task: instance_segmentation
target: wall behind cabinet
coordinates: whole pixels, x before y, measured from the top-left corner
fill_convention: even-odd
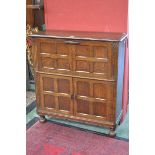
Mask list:
[[[44,0],[45,23],[47,30],[51,29],[64,30],[68,30],[89,31],[95,31],[102,32],[100,31],[111,32],[128,32],[127,24],[128,16],[128,0]],[[128,50],[126,47],[125,70],[124,83],[123,90],[124,88],[123,95],[123,117],[124,117],[127,109],[128,97]]]
[[[44,0],[45,8],[45,15],[46,29],[60,29],[71,30],[92,31],[107,31],[126,32],[127,30],[127,21],[128,1],[126,0]]]

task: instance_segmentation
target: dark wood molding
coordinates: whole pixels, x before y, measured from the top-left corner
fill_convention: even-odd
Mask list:
[[[80,31],[73,31],[57,30],[47,30],[45,31],[41,31],[38,33],[34,33],[30,35],[31,37],[38,38],[48,38],[53,39],[51,38],[66,39],[71,39],[70,42],[70,44],[72,44],[76,42],[71,40],[75,40],[84,40],[99,41],[116,42],[125,40],[126,39],[128,35],[127,34],[122,32],[123,33],[113,32],[96,32]],[[69,41],[66,40],[67,43],[69,43]],[[79,45],[79,42],[77,41],[76,44],[78,43]]]
[[[37,5],[26,5],[26,8],[31,9],[43,9],[45,7],[43,5],[39,5],[35,4]]]

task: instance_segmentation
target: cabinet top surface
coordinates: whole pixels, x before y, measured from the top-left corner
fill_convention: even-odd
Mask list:
[[[109,32],[95,32],[79,31],[73,31],[57,30],[48,30],[46,31],[39,31],[41,32],[31,34],[30,37],[41,38],[57,38],[64,39],[62,38],[67,39],[77,39],[88,40],[92,40],[109,41],[121,41],[127,38],[127,34],[125,33]]]

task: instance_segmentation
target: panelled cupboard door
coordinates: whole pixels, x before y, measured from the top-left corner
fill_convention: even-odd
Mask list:
[[[38,59],[39,65],[39,70],[43,71],[52,72],[56,72],[65,73],[72,70],[72,46],[64,43],[64,41],[60,40],[57,41],[53,39],[45,40],[47,39],[40,39],[40,42],[38,51],[39,57],[38,55],[39,61]]]
[[[114,75],[113,66],[114,59],[113,56],[112,47],[111,43],[107,42],[91,41],[71,40],[63,39],[52,39],[40,38],[42,39],[38,39],[37,49],[37,53],[38,69],[40,71],[56,73],[67,74],[73,76],[81,76],[94,78],[107,79],[113,79]]]
[[[114,85],[113,83],[109,83],[101,81],[73,78],[74,88],[74,111],[74,115],[78,116],[79,117],[84,117],[89,119],[100,120],[112,121],[115,119],[114,116],[114,109],[115,105],[114,102],[115,98]]]
[[[73,60],[73,70],[74,72],[79,73],[80,76],[87,76],[98,77],[111,78],[112,76],[112,51],[111,44],[107,42],[103,42],[87,41],[81,41],[80,43],[76,45],[74,49]]]
[[[41,90],[41,109],[43,109],[56,113],[73,114],[73,103],[71,98],[72,98],[73,91],[72,86],[72,78],[65,77],[59,76],[49,75],[45,75],[41,74],[40,82]]]

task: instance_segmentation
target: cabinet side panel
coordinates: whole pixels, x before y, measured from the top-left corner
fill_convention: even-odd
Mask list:
[[[122,99],[123,89],[123,85],[124,69],[124,63],[125,49],[125,45],[124,41],[123,41],[119,43],[118,59],[118,68],[117,83],[117,99],[116,114],[116,123],[117,121],[118,119],[119,121],[122,111]]]

